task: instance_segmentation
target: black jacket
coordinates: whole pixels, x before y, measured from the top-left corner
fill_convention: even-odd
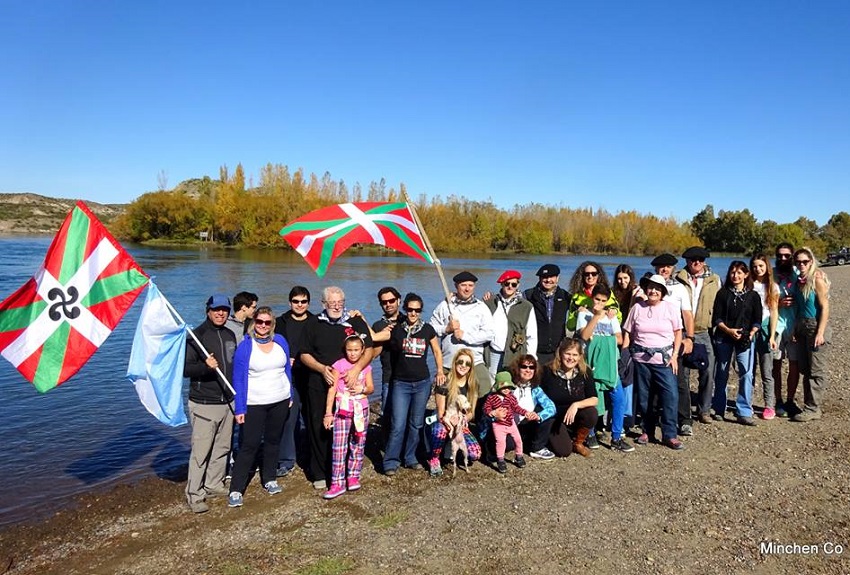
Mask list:
[[[570,294],[561,287],[556,288],[554,295],[554,302],[551,322],[547,316],[547,307],[544,294],[539,285],[525,290],[524,297],[533,305],[536,316],[538,335],[538,342],[537,349],[538,353],[552,354],[556,351],[558,346],[566,335],[566,320],[570,303]]]
[[[200,350],[190,335],[187,339],[187,347],[184,368],[184,376],[190,379],[189,401],[204,404],[227,404],[234,398],[225,384],[221,382],[215,370],[209,368],[205,362],[206,356]],[[217,327],[208,319],[193,331],[206,350],[215,357],[222,372],[231,380],[233,367],[232,362],[237,343],[234,335],[231,330],[224,326]]]

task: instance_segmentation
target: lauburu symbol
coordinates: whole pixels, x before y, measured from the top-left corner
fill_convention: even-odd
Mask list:
[[[50,319],[54,321],[60,321],[63,312],[68,319],[76,319],[81,313],[79,307],[73,305],[78,301],[79,293],[76,287],[72,286],[67,289],[67,293],[60,288],[52,288],[47,295],[49,300],[60,300],[50,306],[48,314]]]

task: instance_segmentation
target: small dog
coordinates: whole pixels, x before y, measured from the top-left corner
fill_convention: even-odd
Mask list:
[[[464,471],[469,472],[467,463],[468,459],[468,449],[465,440],[463,431],[468,425],[468,416],[471,406],[468,400],[465,396],[459,395],[453,404],[447,406],[444,419],[450,423],[446,426],[448,433],[447,439],[450,444],[450,452],[453,466],[452,471],[452,477],[455,476],[457,468],[457,452],[461,451],[463,458],[463,467]],[[453,418],[457,418],[457,424],[451,424]]]

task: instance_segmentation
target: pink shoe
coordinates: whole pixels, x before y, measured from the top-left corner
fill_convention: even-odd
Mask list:
[[[767,420],[771,420],[775,418],[776,417],[776,413],[774,409],[767,407],[763,410],[762,417],[761,415],[762,419]]]
[[[358,478],[349,478],[347,481],[347,487],[348,491],[354,491],[358,490],[362,487]]]
[[[346,489],[344,485],[339,484],[335,484],[330,487],[325,493],[323,497],[328,500],[333,499],[345,493]]]

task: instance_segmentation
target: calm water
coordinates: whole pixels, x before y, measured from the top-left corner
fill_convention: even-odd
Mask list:
[[[131,383],[124,379],[132,340],[144,296],[144,292],[102,347],[74,378],[46,394],[39,394],[6,360],[0,361],[0,393],[4,399],[0,413],[5,429],[0,447],[0,492],[6,495],[0,503],[0,526],[43,516],[68,504],[77,493],[153,475],[177,480],[184,473],[189,451],[189,427],[171,428],[160,423],[143,409]],[[231,295],[242,290],[253,291],[278,314],[288,308],[287,297],[291,285],[306,285],[313,295],[312,311],[318,311],[321,286],[335,284],[344,288],[349,306],[363,310],[371,323],[380,316],[375,293],[383,285],[394,285],[403,293],[413,290],[423,296],[428,315],[443,295],[434,266],[405,257],[359,256],[353,251],[339,259],[321,281],[294,252],[247,250],[166,249],[126,246],[190,326],[204,320],[204,301],[213,291]],[[449,284],[456,272],[466,268],[480,277],[478,293],[496,288],[495,280],[504,269],[513,268],[523,272],[526,287],[535,283],[534,271],[551,260],[561,266],[563,286],[583,257],[513,257],[469,258],[441,258]],[[32,276],[42,262],[51,238],[2,238],[0,242],[0,300],[6,298]],[[639,275],[650,269],[649,258],[597,257],[610,276],[618,263],[631,263]],[[729,260],[714,259],[715,270],[723,275]]]

